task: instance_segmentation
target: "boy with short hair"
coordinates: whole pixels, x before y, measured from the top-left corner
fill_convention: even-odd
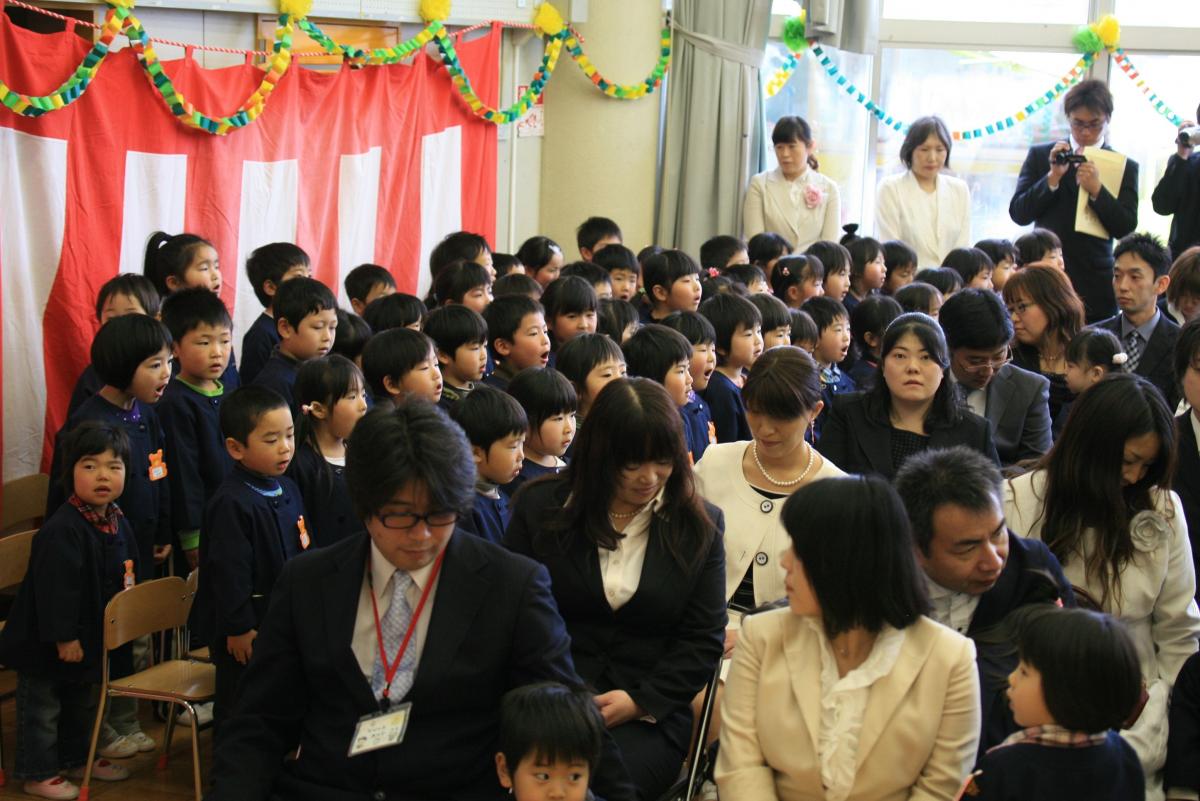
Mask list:
[[[849,374],[839,368],[839,363],[843,361],[848,353],[851,340],[849,316],[844,306],[838,301],[828,297],[817,297],[807,300],[801,309],[814,320],[818,335],[812,354],[820,370],[820,377],[824,407],[813,423],[814,438],[819,436],[820,430],[828,409],[832,408],[834,395],[854,392],[857,388]]]
[[[594,255],[594,263],[608,272],[612,289],[612,296],[617,299],[632,302],[637,296],[641,271],[641,265],[633,251],[621,244],[610,244]]]
[[[886,275],[882,291],[884,295],[891,295],[914,280],[918,267],[918,258],[915,250],[905,242],[898,240],[889,240],[882,243],[884,255]]]
[[[373,333],[369,325],[358,315],[339,309],[337,313],[338,324],[332,349],[332,353],[344,356],[354,362],[361,370],[362,352]]]
[[[1158,299],[1169,287],[1170,254],[1158,238],[1146,233],[1133,233],[1119,240],[1114,249],[1113,286],[1120,312],[1114,316],[1095,325],[1115,333],[1124,346],[1127,358],[1125,369],[1145,378],[1158,387],[1172,411],[1179,404],[1179,389],[1173,373],[1172,358],[1181,328],[1157,307]]]
[[[791,331],[792,321],[788,307],[778,298],[773,295],[762,293],[750,295],[747,299],[759,310],[762,320],[763,348],[767,350],[773,347],[791,345]]]
[[[520,473],[524,462],[524,444],[528,427],[526,414],[516,399],[504,392],[482,384],[455,405],[450,412],[451,418],[462,427],[470,444],[476,471],[476,494],[470,525],[462,527],[496,544],[501,544],[509,521],[509,512],[506,495],[499,488],[516,479]]]
[[[425,323],[425,333],[434,343],[436,355],[443,378],[442,394],[439,404],[448,412],[471,393],[483,379],[487,365],[487,325],[481,316],[464,305],[452,305],[439,308],[430,313]]]
[[[735,236],[725,235],[718,235],[707,240],[700,246],[699,259],[701,268],[706,270],[712,268],[723,271],[728,267],[741,264],[750,264],[747,243]]]
[[[745,373],[763,351],[761,316],[757,308],[745,298],[732,294],[717,294],[701,304],[700,312],[714,326],[717,366],[710,379],[708,386],[702,394],[710,409],[718,442],[749,441],[752,437],[746,418],[741,393]]]
[[[376,405],[394,405],[411,396],[416,396],[436,405],[441,399],[444,385],[434,342],[424,333],[405,328],[394,328],[375,335],[368,342],[363,351],[363,372]]]
[[[262,369],[281,340],[274,316],[273,308],[274,298],[280,286],[290,279],[300,277],[311,278],[310,257],[294,243],[278,242],[261,246],[253,251],[246,262],[247,275],[255,295],[264,308],[263,312],[248,329],[243,337],[239,377],[242,384],[250,384]]]
[[[622,232],[616,222],[606,217],[593,216],[586,219],[579,227],[576,233],[577,246],[581,259],[588,261],[595,261],[594,256],[607,246],[615,244],[623,244]]]
[[[496,280],[493,285],[493,299],[513,295],[522,295],[539,302],[543,292],[542,286],[531,277],[523,273],[510,272]]]
[[[364,263],[351,270],[344,279],[344,286],[353,311],[357,315],[362,316],[365,309],[376,299],[395,293],[397,289],[395,279],[387,269],[377,264]]]
[[[680,250],[665,250],[646,259],[642,272],[646,302],[642,309],[642,323],[657,322],[671,313],[677,311],[697,311],[702,297],[700,281],[700,267],[689,255]]]
[[[364,309],[362,316],[375,334],[395,328],[408,328],[415,331],[420,331],[427,307],[423,301],[415,296],[405,293],[393,292],[375,299]]]
[[[205,535],[200,541],[201,591],[214,609],[212,659],[217,671],[214,713],[214,737],[219,737],[221,723],[228,717],[236,700],[237,683],[251,657],[255,638],[275,581],[285,562],[311,545],[304,521],[305,511],[298,487],[283,475],[295,452],[295,431],[288,401],[265,386],[254,385],[232,392],[220,407],[220,426],[234,467],[215,491],[206,508],[202,525]]]
[[[310,278],[295,278],[279,286],[274,298],[274,314],[280,341],[253,383],[268,388],[282,396],[294,412],[293,387],[300,362],[326,355],[332,348],[337,326],[337,305],[331,291],[318,280]]]
[[[551,351],[551,343],[543,308],[539,303],[524,295],[513,295],[496,299],[488,306],[483,316],[487,326],[490,346],[496,366],[494,371],[485,379],[486,383],[500,390],[506,390],[509,382],[519,372],[530,367],[546,367]]]
[[[707,446],[717,442],[711,411],[702,396],[717,366],[717,357],[715,345],[716,335],[712,325],[705,317],[695,312],[677,312],[662,320],[664,325],[681,333],[693,348],[689,368],[692,378],[692,392],[688,403],[681,410],[693,462],[699,461]]]
[[[567,464],[565,457],[573,440],[576,428],[575,413],[578,409],[578,395],[567,377],[553,368],[526,368],[516,375],[508,385],[508,392],[524,410],[528,424],[528,432],[524,444],[524,458],[516,478],[500,488],[511,498],[524,482],[544,476],[559,473]]]
[[[158,408],[172,462],[168,476],[172,498],[171,526],[190,569],[198,567],[200,531],[206,504],[232,467],[219,422],[219,408],[226,391],[220,379],[231,353],[232,321],[223,303],[212,293],[202,289],[185,289],[171,295],[163,305],[163,322],[172,336],[174,357],[179,366],[179,372],[168,385]]]
[[[694,462],[708,444],[708,426],[694,425],[687,415],[687,409],[693,398],[693,377],[691,371],[693,347],[682,333],[665,325],[651,324],[638,329],[622,347],[629,376],[645,377],[661,384],[679,408],[685,424],[684,431],[689,453]]]
[[[1065,269],[1061,240],[1055,232],[1048,229],[1036,227],[1029,232],[1017,238],[1014,243],[1017,253],[1017,267],[1023,267],[1032,266],[1038,264],[1054,267],[1061,270]]]
[[[613,282],[609,272],[595,263],[583,261],[576,261],[564,266],[560,272],[560,278],[573,276],[581,278],[591,285],[600,300],[613,298]]]

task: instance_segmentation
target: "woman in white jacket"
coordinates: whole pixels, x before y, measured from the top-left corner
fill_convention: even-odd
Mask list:
[[[764,231],[778,234],[795,244],[795,253],[801,253],[818,240],[836,241],[840,235],[840,200],[838,186],[833,180],[818,172],[818,164],[813,154],[814,142],[810,125],[800,117],[788,116],[779,119],[773,129],[772,138],[778,169],[756,174],[751,180],[744,199],[743,226],[746,240]]]
[[[1135,640],[1148,697],[1135,723],[1121,734],[1136,751],[1145,771],[1147,801],[1163,799],[1161,772],[1166,756],[1168,698],[1176,677],[1187,658],[1197,651],[1200,618],[1194,598],[1196,581],[1185,519],[1179,498],[1170,488],[1175,445],[1172,416],[1156,387],[1132,374],[1114,374],[1080,395],[1058,441],[1033,471],[1005,483],[1005,511],[1009,529],[1021,536],[1042,539],[1059,560],[1081,606],[1092,606],[1122,619]]]
[[[935,116],[920,118],[912,124],[900,149],[900,157],[906,168],[906,172],[885,177],[878,185],[876,203],[876,238],[881,241],[898,240],[905,242],[917,252],[919,267],[939,266],[948,252],[955,248],[970,246],[970,190],[963,180],[942,171],[950,166],[951,136],[944,122]]]

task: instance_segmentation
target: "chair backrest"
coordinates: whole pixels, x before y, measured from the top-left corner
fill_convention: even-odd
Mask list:
[[[186,587],[188,594],[188,599],[187,603],[188,609],[187,615],[190,616],[190,611],[195,599],[198,589],[198,584],[199,568],[197,567],[188,574],[186,581]]]
[[[180,577],[168,577],[142,583],[117,593],[106,607],[104,617],[105,648],[111,650],[144,635],[180,627],[186,624],[190,602],[186,582]]]
[[[48,495],[50,478],[45,474],[38,473],[18,478],[3,484],[0,506],[0,530],[8,530],[20,523],[30,523],[40,520],[44,515]]]
[[[30,530],[0,538],[0,590],[20,584],[26,575],[30,558],[32,542],[37,530]]]

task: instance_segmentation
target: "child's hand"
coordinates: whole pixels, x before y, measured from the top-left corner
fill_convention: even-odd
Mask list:
[[[58,655],[59,659],[68,663],[78,663],[82,661],[83,657],[83,650],[79,639],[67,642],[56,642]]]
[[[631,697],[628,693],[622,690],[615,690],[593,697],[608,729],[645,716],[645,712]]]
[[[736,645],[741,630],[733,629],[727,629],[725,633],[724,658],[730,658]]]
[[[190,570],[195,570],[198,566],[199,557],[198,548],[192,548],[190,549],[184,549],[183,552],[188,564]]]
[[[250,659],[252,654],[252,644],[257,635],[257,631],[252,629],[242,635],[234,636],[227,636],[227,650],[235,659],[239,664],[246,665]]]
[[[158,545],[154,546],[153,557],[156,564],[161,564],[169,558],[172,551],[172,545],[167,544],[165,545]]]

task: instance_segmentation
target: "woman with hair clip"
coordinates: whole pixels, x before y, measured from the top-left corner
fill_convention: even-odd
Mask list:
[[[620,750],[641,799],[657,799],[676,778],[692,733],[691,701],[708,682],[721,656],[725,616],[723,522],[721,510],[704,502],[695,486],[678,409],[664,388],[651,380],[620,378],[600,391],[579,437],[571,465],[560,475],[529,483],[516,496],[505,545],[544,564],[550,573],[553,593],[571,639],[573,660],[581,678],[597,692],[596,703]]]
[[[1084,325],[1084,306],[1064,272],[1049,266],[1031,266],[1014,273],[1005,284],[1002,295],[1014,326],[1013,365],[1042,375],[1050,381],[1049,409],[1052,420],[1056,418],[1064,405],[1074,399],[1067,382],[1067,347]]]
[[[772,140],[778,165],[777,169],[757,174],[752,177],[744,199],[744,236],[749,239],[764,232],[779,234],[795,246],[794,251],[802,251],[818,240],[836,240],[840,224],[840,200],[838,186],[834,181],[817,171],[819,166],[814,154],[815,144],[811,128],[805,120],[796,116],[784,116],[777,121],[772,132]]]
[[[1170,487],[1176,452],[1172,415],[1155,386],[1133,374],[1114,374],[1082,393],[1075,402],[1060,438],[1032,471],[1006,482],[1004,507],[1009,528],[1020,536],[1042,539],[1058,559],[1074,587],[1077,604],[1102,610],[1124,621],[1135,642],[1147,691],[1141,711],[1131,710],[1131,723],[1122,735],[1138,754],[1146,775],[1146,801],[1162,800],[1161,772],[1166,752],[1168,700],[1173,683],[1187,658],[1197,650],[1200,620],[1195,601],[1195,575],[1182,504]]]
[[[880,360],[874,386],[870,391],[835,395],[832,408],[823,425],[819,442],[822,452],[845,472],[882,475],[891,481],[907,457],[926,450],[963,445],[978,450],[999,466],[999,460],[988,421],[960,406],[954,385],[947,374],[950,362],[945,337],[934,319],[916,311],[898,316],[885,331],[880,350]]]

